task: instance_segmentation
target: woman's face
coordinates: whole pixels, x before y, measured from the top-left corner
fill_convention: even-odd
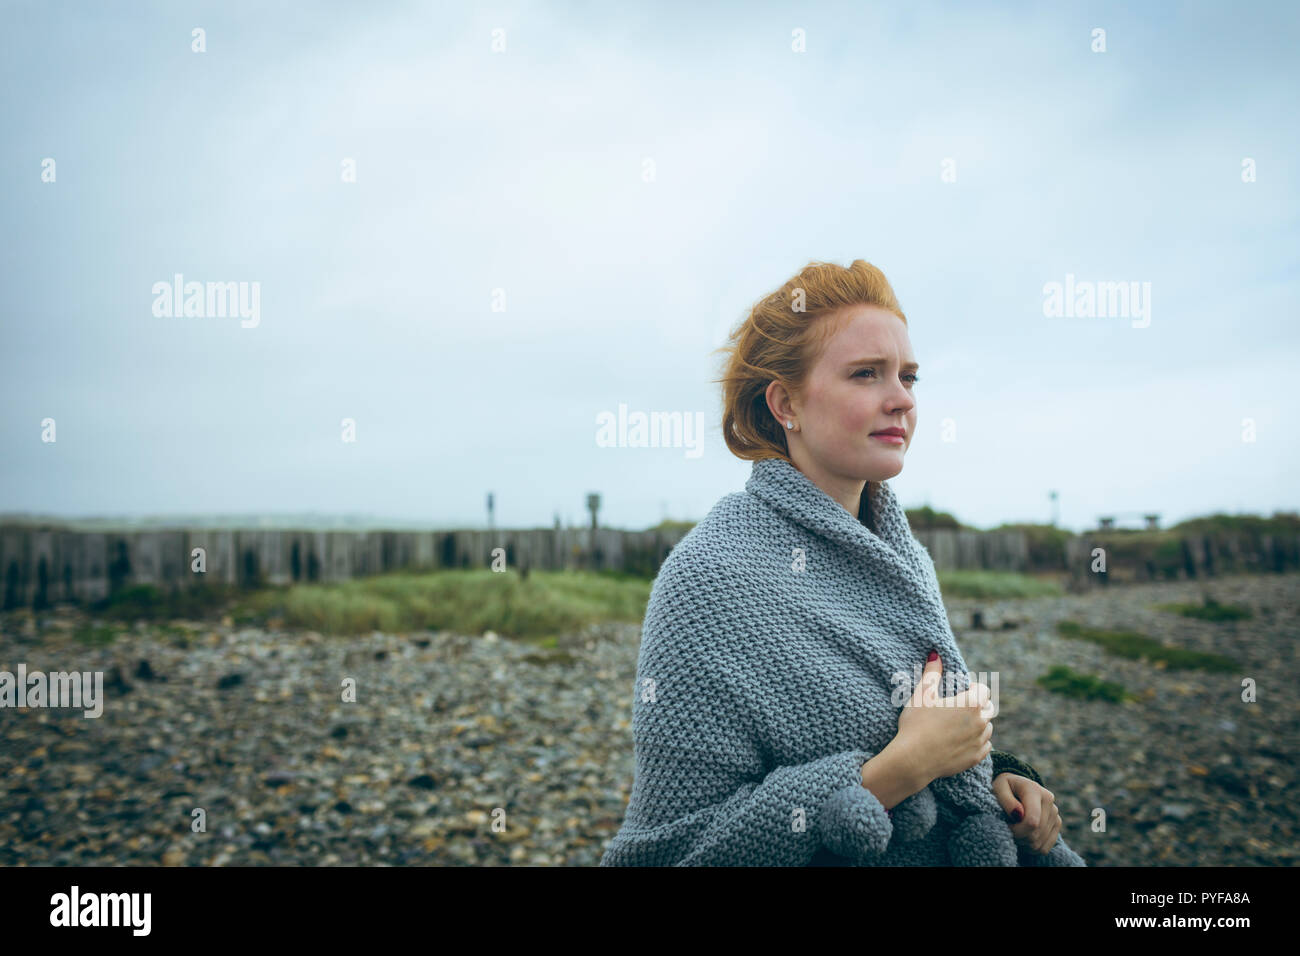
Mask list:
[[[803,395],[786,405],[797,428],[785,430],[792,458],[798,467],[837,500],[855,499],[863,481],[879,482],[900,474],[915,430],[917,414],[913,383],[918,369],[904,322],[890,311],[874,306],[858,305],[841,312],[842,326],[828,342],[810,373]],[[902,429],[901,439],[890,440],[873,433],[893,428]]]

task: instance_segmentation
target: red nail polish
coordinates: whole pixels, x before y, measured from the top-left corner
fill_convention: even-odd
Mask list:
[[[1018,809],[1011,811],[1011,816],[1013,823],[1019,823],[1023,818],[1022,812]]]
[[[927,663],[936,660],[939,656],[937,651],[931,650],[927,658]]]

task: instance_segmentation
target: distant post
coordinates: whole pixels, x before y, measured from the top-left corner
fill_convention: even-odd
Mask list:
[[[587,497],[587,506],[591,514],[591,521],[590,532],[591,544],[589,550],[592,566],[600,567],[602,555],[596,545],[596,537],[598,526],[598,513],[601,503],[601,495],[597,493],[589,493]]]

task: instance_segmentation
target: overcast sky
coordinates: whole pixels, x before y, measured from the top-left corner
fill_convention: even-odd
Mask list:
[[[751,472],[721,441],[718,347],[749,306],[813,260],[874,262],[895,285],[921,369],[918,430],[894,487],[907,507],[929,503],[977,526],[1050,518],[1049,489],[1059,491],[1061,524],[1081,530],[1102,514],[1160,511],[1166,524],[1199,514],[1297,508],[1300,227],[1297,205],[1300,14],[1296,4],[650,3],[4,3],[0,8],[0,217],[4,224],[0,510],[71,515],[307,511],[380,514],[444,526],[483,523],[486,492],[495,492],[500,527],[583,521],[586,492],[603,493],[602,523],[640,528],[666,517],[698,519]],[[704,417],[701,447],[599,447],[597,419],[620,408]],[[1045,285],[1132,281],[1150,290],[1147,315],[1048,316]],[[164,315],[155,283],[258,283],[257,317]]]

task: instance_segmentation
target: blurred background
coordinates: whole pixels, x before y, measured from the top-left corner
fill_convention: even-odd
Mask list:
[[[472,4],[6,3],[0,7],[3,334],[0,433],[0,864],[594,865],[619,824],[632,782],[631,708],[640,621],[656,569],[679,538],[750,473],[721,441],[718,349],[749,308],[811,261],[873,262],[895,286],[919,363],[918,430],[895,488],[938,567],[956,635],[971,668],[1002,673],[997,745],[1037,767],[1063,808],[1065,839],[1093,865],[1293,865],[1295,848],[1296,654],[1300,525],[1295,494],[1299,291],[1295,101],[1300,13],[1292,4],[948,3]],[[24,671],[103,673],[102,716],[19,700]]]

